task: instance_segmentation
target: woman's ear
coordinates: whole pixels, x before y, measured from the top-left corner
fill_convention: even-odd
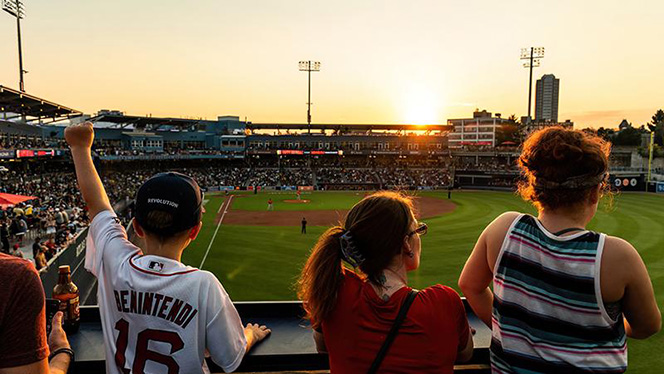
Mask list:
[[[410,236],[406,236],[404,239],[402,247],[402,254],[410,255],[412,252],[411,247],[409,242],[410,240]]]

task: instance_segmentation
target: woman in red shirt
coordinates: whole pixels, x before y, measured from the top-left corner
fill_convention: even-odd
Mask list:
[[[331,373],[366,373],[374,360],[394,322],[401,306],[411,290],[407,283],[407,272],[419,268],[421,246],[420,235],[426,233],[427,225],[416,221],[411,198],[392,192],[379,192],[366,197],[350,210],[343,225],[330,228],[319,239],[302,271],[298,292],[314,330],[314,338],[319,351],[329,353]],[[419,291],[380,367],[380,373],[452,373],[455,361],[467,361],[472,357],[473,345],[463,304],[457,293],[449,287],[436,285]]]

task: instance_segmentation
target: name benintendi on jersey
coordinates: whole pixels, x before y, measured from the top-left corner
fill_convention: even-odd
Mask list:
[[[189,323],[199,311],[193,307],[188,303],[179,299],[157,293],[136,291],[132,290],[113,290],[118,312],[155,316],[174,323],[185,329]]]

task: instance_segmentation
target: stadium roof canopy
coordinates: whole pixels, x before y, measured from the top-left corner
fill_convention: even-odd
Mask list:
[[[202,121],[197,119],[164,118],[156,117],[134,116],[107,114],[102,114],[88,119],[93,122],[100,122],[111,123],[115,125],[114,127],[123,128],[130,127],[144,129],[147,131],[155,131],[163,126],[168,126],[187,129],[197,126]]]
[[[0,85],[0,111],[3,115],[3,119],[9,120],[17,118],[25,117],[27,122],[34,121],[42,121],[44,119],[53,119],[47,122],[55,122],[75,117],[81,116],[82,112],[57,104],[41,98]],[[12,115],[7,118],[7,114]]]
[[[272,123],[247,123],[246,127],[250,130],[312,130],[334,130],[343,132],[352,131],[441,131],[447,131],[452,129],[452,126],[439,124],[418,125],[414,124],[310,124],[312,125],[304,124]]]

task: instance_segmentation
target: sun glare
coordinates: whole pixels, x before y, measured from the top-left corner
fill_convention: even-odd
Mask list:
[[[429,89],[420,87],[407,90],[403,93],[401,104],[402,110],[402,118],[405,123],[418,124],[431,124],[441,122],[440,117],[439,109],[441,106],[441,99]]]

